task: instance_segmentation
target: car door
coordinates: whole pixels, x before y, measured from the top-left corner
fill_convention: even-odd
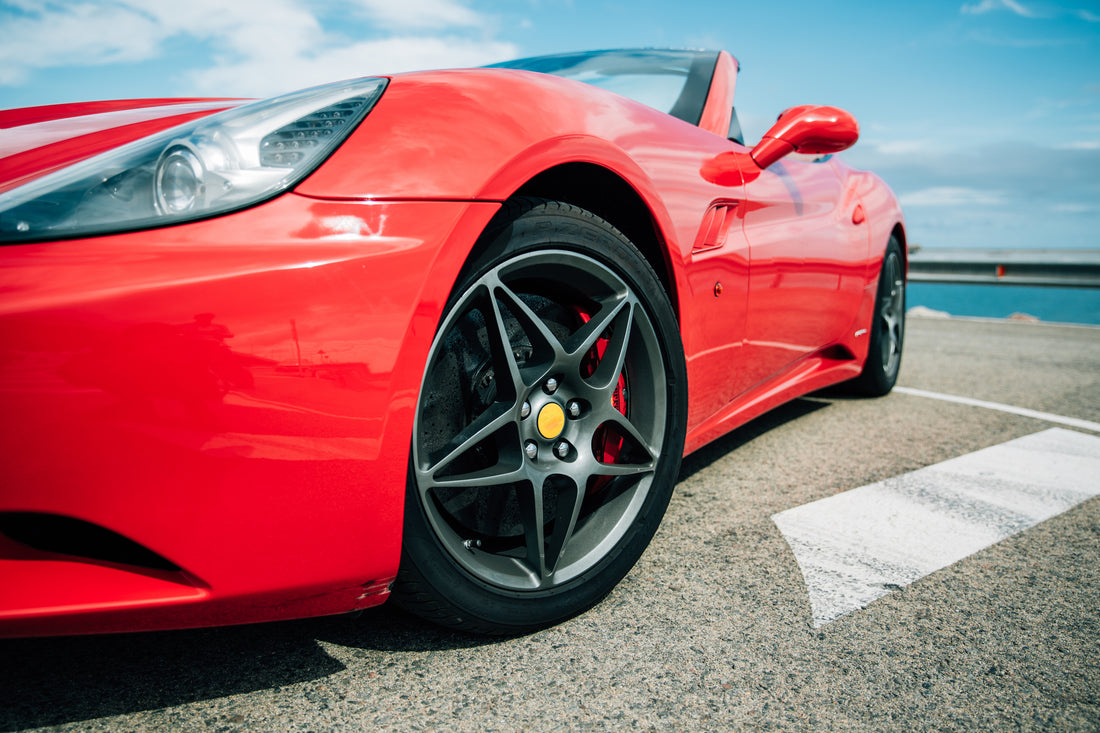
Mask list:
[[[742,225],[749,247],[750,269],[744,361],[750,382],[757,383],[772,376],[806,356],[820,353],[844,336],[858,310],[864,284],[868,234],[857,197],[845,191],[841,181],[827,160],[801,160],[802,156],[791,156],[768,167],[754,180],[746,182]]]

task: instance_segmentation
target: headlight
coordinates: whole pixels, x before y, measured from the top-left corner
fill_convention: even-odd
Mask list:
[[[170,215],[182,214],[193,209],[204,193],[205,168],[196,154],[184,147],[175,147],[166,152],[157,165],[154,177],[154,186],[157,207],[160,212]]]
[[[176,223],[203,218],[254,205],[292,187],[318,167],[370,111],[386,87],[387,79],[367,78],[327,85],[235,108],[184,124],[85,160],[0,194],[0,240],[8,242],[109,233]]]

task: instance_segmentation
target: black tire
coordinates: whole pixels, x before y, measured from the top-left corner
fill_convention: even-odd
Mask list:
[[[598,603],[634,565],[655,533],[673,491],[683,450],[686,420],[686,373],[679,331],[668,297],[650,266],[622,234],[593,214],[570,205],[537,199],[520,199],[508,204],[488,227],[452,293],[430,351],[416,411],[405,513],[401,567],[392,595],[400,606],[430,621],[456,629],[489,634],[523,633],[563,621]]]
[[[880,272],[875,306],[870,327],[870,339],[868,355],[860,376],[847,384],[852,392],[867,396],[883,396],[893,389],[899,373],[902,354],[905,325],[905,269],[899,242],[892,236],[885,251]]]

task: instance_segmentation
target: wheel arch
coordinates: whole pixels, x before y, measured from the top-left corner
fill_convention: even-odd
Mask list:
[[[683,422],[686,417],[686,370],[671,302],[660,296],[658,274],[624,235],[576,204],[540,197],[515,195],[507,200],[469,253],[437,333],[416,407],[417,417],[439,418],[434,427],[414,428],[409,486],[405,507],[401,571],[394,587],[394,599],[405,609],[450,627],[483,633],[515,633],[532,630],[579,613],[601,599],[637,559],[664,512],[682,453]],[[494,371],[516,346],[512,329],[503,325],[519,295],[494,294],[498,284],[525,283],[533,280],[544,280],[550,287],[526,291],[544,300],[562,290],[566,322],[576,324],[578,314],[567,305],[587,302],[576,295],[588,292],[600,302],[636,303],[628,309],[599,307],[596,311],[612,331],[626,324],[638,338],[619,338],[622,351],[616,369],[627,369],[627,360],[641,368],[630,373],[636,378],[632,391],[643,405],[660,405],[659,409],[642,409],[629,419],[630,431],[623,434],[650,436],[636,443],[644,453],[624,461],[649,465],[638,476],[647,477],[635,502],[587,502],[593,484],[566,468],[561,475],[574,477],[573,511],[599,512],[606,503],[615,521],[604,519],[584,526],[598,527],[587,538],[568,530],[571,542],[580,538],[579,553],[570,560],[561,579],[531,585],[529,573],[505,572],[498,563],[484,564],[470,553],[480,548],[478,555],[511,553],[511,534],[492,531],[512,527],[479,514],[444,516],[447,511],[420,499],[435,487],[449,488],[436,477],[452,480],[463,467],[458,460],[503,430],[498,426],[474,438],[469,428],[488,411],[459,406],[446,387],[468,381],[447,376],[453,368],[478,377],[482,363]],[[539,461],[559,437],[569,451],[585,447],[594,457],[577,471],[599,473],[596,442],[609,410],[627,420],[625,407],[618,412],[608,390],[621,388],[622,378],[589,385],[582,366],[597,342],[569,353],[537,349],[534,337],[530,356],[515,356],[516,365],[530,358],[549,359],[541,368],[543,376],[528,382],[511,369],[514,389],[505,392],[503,401],[512,405],[501,414],[516,425],[503,439],[542,445]],[[597,420],[577,421],[569,432],[548,436],[541,427],[542,406],[567,403],[572,395]],[[461,339],[471,339],[472,349],[507,355],[502,358],[448,359],[434,356],[456,350],[467,353]],[[475,457],[474,471],[518,470],[491,452]],[[524,561],[537,572],[544,557],[540,548],[533,559],[529,540]],[[508,308],[491,307],[499,325],[491,335],[485,305],[499,301]],[[536,413],[541,417],[536,434],[530,420],[525,430],[519,422]],[[555,284],[574,282],[572,275],[583,272],[575,289],[558,289]],[[528,483],[536,487],[546,468],[535,470]],[[462,449],[452,451],[453,436],[465,436]],[[437,457],[440,463],[426,466],[416,455]],[[432,401],[423,402],[434,386],[445,386]],[[646,306],[647,318],[629,315],[631,310]],[[499,347],[486,346],[476,329],[485,327],[485,338]],[[523,467],[537,455],[519,453]],[[470,307],[480,310],[482,317],[463,316]],[[502,403],[490,391],[484,405]],[[605,329],[603,325],[584,338],[593,340]],[[475,405],[484,397],[463,397],[464,402]],[[533,513],[522,522],[545,522]],[[559,242],[561,250],[546,252],[547,245]],[[463,495],[455,506],[467,507],[469,497]],[[529,491],[535,502],[542,502],[541,492]],[[468,384],[491,384],[471,377]],[[542,378],[556,374],[553,386]],[[447,409],[453,411],[458,420],[448,420]],[[488,493],[478,501],[496,501]],[[474,395],[474,390],[462,389],[461,395]],[[552,500],[561,512],[560,496]],[[535,536],[525,527],[522,537]],[[476,424],[497,424],[497,418]]]
[[[669,298],[678,320],[680,315],[675,276],[666,245],[651,211],[637,191],[625,180],[614,172],[594,163],[572,162],[557,165],[536,175],[516,190],[513,196],[536,197],[559,201],[585,209],[606,221],[623,233],[639,251],[656,273]]]

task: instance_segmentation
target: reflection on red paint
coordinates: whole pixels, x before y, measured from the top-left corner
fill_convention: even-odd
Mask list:
[[[761,170],[748,152],[741,152],[732,151],[722,153],[706,161],[700,171],[700,175],[708,182],[721,186],[739,186],[752,181],[759,177]]]
[[[249,388],[255,383],[247,365],[265,360],[238,356],[231,351],[225,341],[233,335],[226,326],[214,322],[214,313],[200,313],[187,324],[143,323],[127,327],[116,333],[104,333],[96,342],[61,366],[59,374],[74,386],[99,388],[117,398],[116,410],[134,416],[155,412],[157,398],[178,401],[187,412],[197,417],[208,416],[208,403],[219,402],[231,388]]]

